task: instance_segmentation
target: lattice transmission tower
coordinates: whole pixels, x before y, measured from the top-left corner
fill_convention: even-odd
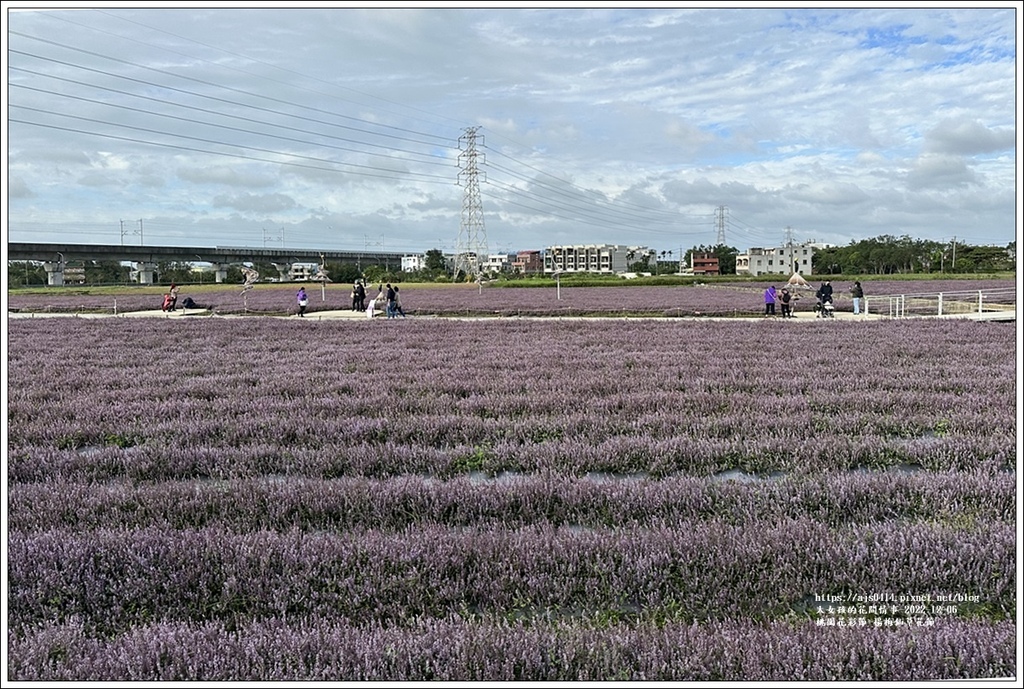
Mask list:
[[[468,276],[475,277],[479,276],[482,263],[488,255],[488,248],[479,183],[481,174],[479,167],[483,161],[483,154],[477,151],[478,140],[482,141],[482,136],[477,134],[478,127],[469,127],[459,139],[460,146],[458,184],[464,187],[463,202],[458,240],[456,244],[453,277],[457,277],[462,270]]]
[[[716,214],[715,218],[717,231],[716,245],[721,246],[725,245],[726,239],[725,234],[727,207],[723,205],[716,208]]]

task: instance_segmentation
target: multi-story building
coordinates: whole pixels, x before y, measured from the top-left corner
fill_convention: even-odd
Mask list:
[[[714,275],[720,275],[720,271],[719,258],[713,254],[701,253],[691,253],[691,271],[693,275],[707,276]]]
[[[583,272],[612,274],[626,272],[630,263],[641,259],[642,256],[650,254],[650,249],[643,247],[630,247],[619,245],[567,245],[547,247],[544,253],[544,271],[548,273],[555,272]]]
[[[513,254],[489,254],[486,260],[480,264],[480,268],[483,273],[500,273],[510,271],[516,256]]]
[[[401,270],[404,272],[414,272],[425,268],[425,255],[408,255],[401,258]]]
[[[790,275],[797,273],[804,275],[812,274],[812,261],[816,244],[808,242],[799,245],[795,244],[779,247],[766,248],[754,247],[749,249],[746,253],[738,255],[736,261],[736,274],[754,276],[765,274],[779,274]]]
[[[541,251],[537,250],[517,251],[516,258],[512,263],[512,269],[522,274],[531,274],[542,273],[544,270],[544,262]]]

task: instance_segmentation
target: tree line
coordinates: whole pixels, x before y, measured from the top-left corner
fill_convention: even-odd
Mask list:
[[[895,237],[888,235],[852,242],[847,246],[816,250],[812,262],[814,274],[886,274],[909,273],[982,273],[1015,271],[1015,240],[1004,247],[985,245],[973,245],[957,241],[945,242],[914,239],[908,236]]]

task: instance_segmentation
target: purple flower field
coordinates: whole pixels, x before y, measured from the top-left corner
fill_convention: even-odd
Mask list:
[[[414,285],[401,288],[403,307],[410,315],[543,316],[634,315],[675,317],[701,315],[749,316],[763,313],[763,292],[770,285],[782,286],[782,281],[657,287],[653,286],[575,287],[505,287],[465,285]],[[122,294],[69,294],[67,290],[50,294],[11,294],[8,307],[19,311],[54,312],[123,312],[160,309],[162,294],[150,288],[126,288]],[[244,314],[286,315],[297,313],[294,285],[261,285],[243,295],[238,285],[224,285],[217,288],[206,287],[190,292],[186,286],[180,294],[179,303],[190,295],[201,306],[219,314]],[[966,291],[1015,287],[1014,279],[962,280],[880,280],[863,284],[869,304],[872,298],[892,295]],[[322,293],[318,284],[308,287],[310,298],[307,313],[350,308],[349,286],[330,284]],[[839,310],[852,311],[848,282],[834,282],[836,306]],[[794,291],[800,298],[793,303],[795,311],[811,311],[815,302],[814,289]],[[372,285],[368,296],[373,297],[377,292]],[[814,280],[811,287],[816,288],[820,283]]]
[[[1016,676],[1016,373],[1013,324],[927,320],[809,323],[795,329],[777,321],[413,319],[404,322],[261,319],[36,319],[8,322],[8,681],[443,681],[931,680]],[[486,295],[540,290],[484,289]]]

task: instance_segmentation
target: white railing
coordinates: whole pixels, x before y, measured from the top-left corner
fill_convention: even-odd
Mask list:
[[[875,296],[865,300],[865,311],[893,318],[939,316],[1010,315],[1016,312],[1016,291],[1013,287],[977,290],[881,296]]]

